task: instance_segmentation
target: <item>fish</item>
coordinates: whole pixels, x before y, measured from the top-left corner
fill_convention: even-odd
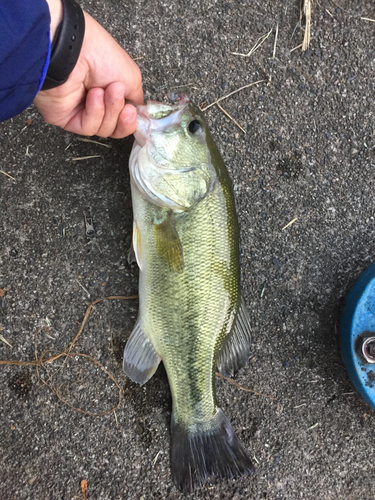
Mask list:
[[[208,128],[203,113],[188,96],[175,94],[172,105],[151,101],[137,107],[137,128],[129,163],[133,216],[132,248],[129,255],[130,260],[135,259],[139,267],[139,313],[133,330],[125,346],[123,364],[124,373],[133,381],[143,385],[151,378],[162,360],[166,371],[172,397],[171,440],[170,460],[173,481],[182,492],[189,493],[200,487],[211,477],[234,478],[255,473],[255,468],[228,419],[218,405],[215,388],[215,369],[225,376],[231,376],[247,363],[250,356],[251,332],[249,316],[240,288],[239,229],[232,186],[229,174]]]

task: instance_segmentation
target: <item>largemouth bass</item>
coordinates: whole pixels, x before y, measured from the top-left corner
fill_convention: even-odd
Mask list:
[[[173,481],[183,492],[189,492],[200,486],[211,476],[232,478],[254,473],[254,467],[237,437],[229,421],[217,404],[215,392],[215,368],[225,375],[232,375],[249,360],[250,348],[250,330],[248,313],[241,296],[239,272],[239,231],[230,177],[207,127],[203,114],[185,95],[177,103],[170,105],[149,101],[147,105],[138,107],[137,129],[130,159],[131,188],[134,219],[133,232],[133,250],[140,270],[139,285],[139,315],[124,352],[124,371],[133,381],[143,384],[152,377],[162,359],[168,376],[173,402],[171,429],[171,464]]]

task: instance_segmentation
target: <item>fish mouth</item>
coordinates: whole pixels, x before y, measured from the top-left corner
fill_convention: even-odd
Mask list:
[[[144,146],[148,138],[152,133],[154,131],[163,131],[180,126],[183,113],[188,106],[188,100],[184,100],[172,105],[165,104],[155,101],[148,101],[146,105],[140,105],[136,106],[137,110],[137,129],[134,136],[138,144],[142,147]]]

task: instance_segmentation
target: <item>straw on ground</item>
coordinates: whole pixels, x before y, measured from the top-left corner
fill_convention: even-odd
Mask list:
[[[303,13],[305,17],[305,28],[304,37],[302,45],[302,51],[306,51],[309,46],[310,42],[311,22],[312,0],[304,0],[303,11]]]

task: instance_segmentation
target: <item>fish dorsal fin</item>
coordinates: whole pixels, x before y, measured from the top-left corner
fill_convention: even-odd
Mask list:
[[[242,297],[240,304],[232,329],[224,340],[219,350],[217,357],[217,368],[220,373],[225,376],[232,376],[242,367],[246,364],[250,356],[251,346],[251,337],[250,320],[246,305]]]
[[[126,375],[133,381],[143,385],[151,378],[156,371],[161,359],[155,350],[151,342],[143,331],[143,330],[138,319],[124,349],[123,369]]]
[[[178,273],[182,273],[184,265],[182,245],[178,234],[171,220],[171,216],[168,213],[160,222],[154,219],[153,225],[154,239],[157,252],[160,257],[168,263],[170,270]]]
[[[129,263],[134,262],[134,257],[140,269],[142,270],[143,266],[143,257],[141,241],[141,237],[139,229],[135,220],[133,222],[133,228],[132,245],[129,252],[128,259]]]

